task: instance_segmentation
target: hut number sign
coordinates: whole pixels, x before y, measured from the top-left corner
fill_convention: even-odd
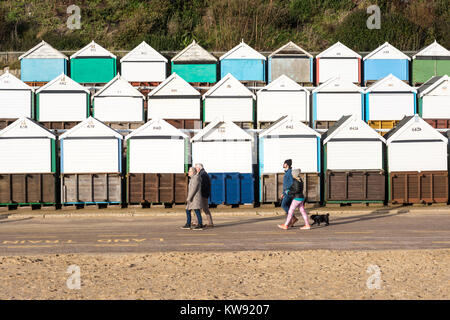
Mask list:
[[[359,130],[359,127],[355,126],[351,126],[350,128],[349,126],[349,130]]]
[[[161,130],[161,126],[153,126],[153,130]]]
[[[88,122],[87,126],[85,127],[90,128],[95,128],[95,126],[93,122]]]
[[[286,127],[284,128],[289,129],[294,129],[294,127],[291,123],[291,125],[286,125]]]
[[[413,127],[411,130],[414,132],[418,132],[422,130],[420,127]]]
[[[23,121],[20,123],[20,127],[18,128],[23,129],[27,129],[28,128],[25,121]]]

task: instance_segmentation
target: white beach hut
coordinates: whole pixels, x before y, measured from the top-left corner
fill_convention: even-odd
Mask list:
[[[301,121],[308,123],[310,122],[310,95],[309,91],[285,75],[282,75],[268,85],[258,91],[256,95],[257,99],[257,120],[259,123],[264,122],[272,122],[277,121],[281,116],[290,115]]]
[[[238,122],[254,122],[254,107],[255,95],[231,74],[228,74],[223,78],[203,95],[203,118],[204,122],[208,123],[213,121],[217,118]]]
[[[144,41],[127,54],[120,60],[121,64],[121,72],[123,77],[129,81],[134,82],[161,82],[165,80],[167,76],[167,68],[168,60]]]
[[[432,78],[417,89],[419,101],[418,110],[419,115],[428,122],[428,120],[432,120],[430,124],[434,127],[441,127],[438,123],[434,123],[441,119],[450,120],[450,86],[449,75],[437,76]],[[445,128],[448,128],[448,123],[446,123]]]
[[[126,80],[119,74],[93,96],[93,115],[99,120],[105,122],[144,122],[144,103],[145,97]]]
[[[26,84],[7,71],[7,72],[0,76],[0,119],[15,119],[23,117],[27,117],[32,118],[34,115],[33,109],[34,95],[34,89],[30,87]]]

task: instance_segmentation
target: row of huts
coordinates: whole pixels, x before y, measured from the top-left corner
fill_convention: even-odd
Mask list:
[[[0,77],[0,119],[11,121],[24,116],[38,120],[53,129],[52,122],[69,122],[74,125],[92,115],[101,121],[109,123],[122,122],[141,124],[150,119],[159,118],[167,120],[178,127],[190,129],[201,128],[203,124],[211,122],[217,118],[236,122],[256,124],[272,123],[284,115],[291,115],[314,128],[327,129],[344,115],[352,114],[379,129],[391,128],[405,116],[418,114],[437,128],[448,128],[450,123],[450,92],[448,75],[432,78],[417,89],[410,86],[391,74],[373,84],[365,90],[349,81],[335,76],[311,91],[300,85],[286,75],[282,75],[272,82],[259,90],[254,94],[231,74],[227,75],[207,91],[203,96],[182,77],[175,72],[145,96],[120,75],[116,76],[92,96],[89,90],[63,73],[36,90],[7,72]]]
[[[338,41],[315,57],[291,41],[266,57],[249,46],[243,41],[217,59],[194,41],[171,59],[170,66],[168,59],[144,42],[120,59],[121,74],[131,82],[163,82],[170,73],[177,73],[187,81],[197,83],[215,83],[230,74],[240,81],[256,81],[269,83],[284,74],[299,83],[315,83],[317,86],[331,78],[338,76],[342,79],[353,83],[364,84],[370,81],[377,81],[391,74],[403,81],[414,84],[423,83],[432,77],[450,74],[450,51],[435,42],[420,51],[411,58],[387,42],[364,57]],[[79,83],[107,83],[116,76],[118,63],[115,55],[93,41],[69,58],[43,41],[19,57],[21,64],[21,79],[26,82],[48,82],[63,73]]]
[[[33,120],[23,117],[0,131],[0,205],[35,204],[69,204],[160,203],[181,203],[185,202],[188,183],[187,166],[202,162],[211,177],[212,189],[210,204],[241,204],[259,202],[278,202],[282,189],[283,171],[282,164],[286,158],[292,159],[294,168],[301,169],[305,186],[307,202],[345,203],[359,202],[424,203],[446,203],[448,199],[448,137],[437,131],[417,115],[403,118],[398,125],[383,137],[361,119],[353,115],[342,116],[323,136],[294,117],[285,116],[257,134],[242,129],[230,121],[213,121],[191,138],[183,132],[161,119],[151,120],[125,137],[92,116],[58,136]]]

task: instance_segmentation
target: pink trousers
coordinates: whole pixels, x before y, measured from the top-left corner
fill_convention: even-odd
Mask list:
[[[288,226],[292,218],[293,218],[295,209],[299,208],[299,210],[301,213],[305,223],[305,225],[309,225],[308,216],[306,211],[304,207],[304,201],[298,201],[294,199],[293,199],[289,209],[287,218],[285,224],[287,226]]]

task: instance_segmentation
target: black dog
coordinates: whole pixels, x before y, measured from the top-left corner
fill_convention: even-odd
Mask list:
[[[311,226],[317,223],[320,227],[320,223],[323,222],[324,222],[327,227],[329,224],[329,213],[322,215],[311,215],[311,219],[315,221],[314,222]]]

